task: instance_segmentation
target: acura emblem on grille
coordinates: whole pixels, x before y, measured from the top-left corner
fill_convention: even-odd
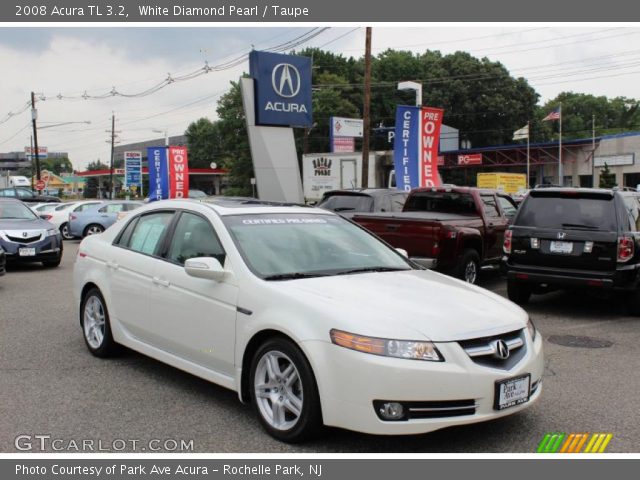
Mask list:
[[[28,232],[22,232],[22,234],[23,238],[27,238],[28,234]]]
[[[564,232],[558,232],[557,234],[557,238],[560,239],[564,239],[566,237],[566,233]]]
[[[510,352],[508,347],[506,343],[502,340],[496,340],[493,345],[494,349],[494,356],[499,359],[506,360],[510,356]]]

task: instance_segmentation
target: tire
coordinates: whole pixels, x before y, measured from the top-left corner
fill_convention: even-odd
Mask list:
[[[259,421],[265,430],[276,439],[289,443],[296,443],[311,439],[320,433],[322,426],[321,408],[316,382],[310,365],[301,350],[290,340],[279,337],[274,337],[265,341],[256,351],[251,362],[250,377],[250,388],[252,403]],[[285,373],[293,367],[288,375]]]
[[[70,240],[74,238],[70,233],[69,229],[69,225],[67,221],[60,226],[60,232],[62,236],[63,240]]]
[[[509,300],[517,304],[521,305],[525,305],[529,300],[531,296],[532,292],[532,287],[524,283],[514,281],[509,279],[507,282],[507,292]]]
[[[472,249],[466,249],[463,253],[459,264],[455,273],[456,277],[468,283],[476,284],[480,273],[480,257],[476,250]]]
[[[85,228],[83,232],[83,238],[90,235],[99,234],[103,232],[105,230],[103,226],[99,224],[91,224],[86,227]]]
[[[93,288],[87,292],[82,301],[80,312],[80,318],[84,339],[88,349],[92,355],[102,358],[108,357],[117,352],[117,344],[114,342],[111,331],[108,311],[103,297],[97,288]]]
[[[640,290],[635,290],[630,292],[627,298],[627,308],[630,314],[636,316],[640,316]]]

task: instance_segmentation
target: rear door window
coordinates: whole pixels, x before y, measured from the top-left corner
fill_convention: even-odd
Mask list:
[[[521,211],[516,220],[516,225],[523,226],[558,229],[574,229],[612,231],[616,231],[616,214],[613,196],[603,195],[590,195],[539,193],[532,192],[521,207]]]
[[[433,192],[420,192],[409,195],[404,207],[404,211],[416,211],[445,213],[476,216],[478,214],[473,196],[471,194],[452,192],[441,192],[435,191]]]
[[[138,220],[134,227],[128,242],[128,248],[141,253],[149,255],[158,255],[162,239],[173,217],[173,212],[159,212],[142,216]]]

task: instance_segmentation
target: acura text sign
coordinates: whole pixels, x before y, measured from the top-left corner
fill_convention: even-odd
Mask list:
[[[256,124],[261,125],[286,126],[299,126],[306,127],[312,125],[311,59],[307,57],[278,54],[266,52],[252,51],[250,55],[250,75],[255,80]]]

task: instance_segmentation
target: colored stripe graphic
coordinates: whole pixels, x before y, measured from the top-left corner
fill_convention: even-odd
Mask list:
[[[595,433],[591,435],[588,433],[572,433],[568,434],[564,433],[552,432],[545,435],[536,450],[536,453],[565,453],[569,454],[574,453],[604,453],[609,443],[613,437],[612,433]]]

